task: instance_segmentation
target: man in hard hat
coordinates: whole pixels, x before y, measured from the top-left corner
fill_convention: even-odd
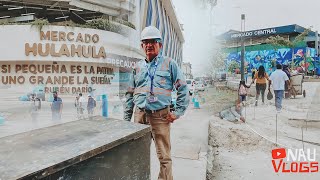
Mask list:
[[[146,55],[146,59],[139,62],[136,65],[131,76],[128,90],[126,94],[126,105],[124,119],[130,121],[134,110],[134,106],[136,106],[134,113],[134,121],[138,123],[151,125],[153,139],[155,143],[158,157],[160,162],[160,170],[158,179],[165,180],[172,180],[172,164],[171,155],[170,132],[170,124],[183,115],[188,106],[189,102],[188,89],[183,75],[177,64],[173,59],[164,57],[161,55],[162,43],[162,38],[159,30],[153,26],[149,26],[144,29],[141,34],[141,46]],[[177,89],[177,94],[176,107],[174,112],[170,112],[171,98],[171,93],[173,89]]]

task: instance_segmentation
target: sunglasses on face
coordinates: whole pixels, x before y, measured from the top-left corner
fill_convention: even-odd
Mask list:
[[[160,40],[156,39],[150,39],[148,40],[144,40],[141,42],[145,45],[150,44],[148,43],[152,44],[155,44],[161,42]]]

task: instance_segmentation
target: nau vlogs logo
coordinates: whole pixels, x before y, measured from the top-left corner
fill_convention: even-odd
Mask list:
[[[279,148],[277,149],[273,149],[272,152],[272,164],[275,172],[278,173],[312,173],[319,172],[319,163],[316,159],[316,149],[305,149],[307,150],[301,149],[291,149]]]

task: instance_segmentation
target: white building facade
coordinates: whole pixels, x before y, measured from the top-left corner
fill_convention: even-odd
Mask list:
[[[105,93],[115,95],[123,92],[129,74],[137,61],[145,57],[140,45],[140,33],[145,26],[153,25],[160,29],[164,40],[163,54],[176,60],[181,67],[182,61],[182,47],[184,40],[181,28],[170,0],[69,0],[51,1],[29,0],[8,2],[10,1],[0,1],[3,6],[7,8],[0,11],[1,21],[4,25],[0,25],[0,48],[2,52],[0,56],[0,87],[9,91],[16,91],[18,96],[32,91],[38,86],[42,86],[46,94],[50,94],[54,91],[64,94],[90,93],[98,96]],[[34,22],[41,18],[47,19],[49,23],[42,26]],[[108,20],[101,29],[100,23]],[[15,24],[5,24],[6,21]]]

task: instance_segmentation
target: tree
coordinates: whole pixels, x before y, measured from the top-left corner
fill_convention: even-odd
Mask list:
[[[207,72],[206,76],[214,77],[217,72],[224,71],[226,70],[225,66],[226,52],[225,54],[221,48],[217,48],[213,50],[213,54],[211,59],[207,67],[208,68],[206,72]]]
[[[234,72],[235,69],[240,69],[240,67],[239,63],[235,62],[237,61],[233,61],[229,64],[228,71],[230,72]]]
[[[276,49],[278,49],[280,47],[287,47],[291,48],[292,52],[292,59],[291,66],[293,69],[294,65],[294,48],[298,46],[297,45],[303,41],[304,41],[304,38],[308,35],[311,30],[311,28],[304,30],[304,32],[303,32],[296,37],[295,38],[293,41],[290,41],[290,39],[287,39],[278,35],[277,36],[273,36],[269,37],[266,41],[266,43],[270,44]]]
[[[202,7],[208,8],[207,7],[209,6],[211,9],[212,11],[213,9],[217,4],[217,1],[219,0],[201,0],[201,3]],[[193,0],[197,3],[199,3],[199,0]]]

